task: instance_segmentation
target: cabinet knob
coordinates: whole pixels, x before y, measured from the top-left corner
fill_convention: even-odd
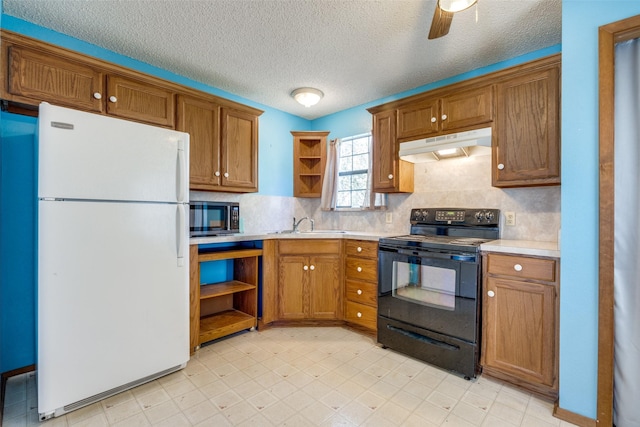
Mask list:
[[[431,123],[435,123],[437,120],[437,118],[436,117],[432,117],[431,119]]]
[[[93,95],[94,98],[99,100],[103,98],[102,97],[101,93],[97,92],[96,91]]]
[[[357,292],[358,295],[362,295],[362,290],[360,289],[358,289]]]
[[[315,270],[315,266],[313,265],[311,265],[310,268],[311,271]]]
[[[224,175],[225,178],[228,178],[229,177],[229,173],[227,172],[225,172]]]
[[[493,297],[495,296],[495,292],[491,290],[490,289],[487,293],[487,294],[489,297]]]
[[[389,174],[388,177],[388,179],[393,179],[393,174]]]
[[[115,96],[110,96],[109,99],[110,102],[115,103],[117,102],[117,97]]]
[[[361,318],[362,317],[362,313],[361,312],[357,312],[357,314],[356,314],[358,318]]]
[[[523,268],[522,265],[519,264],[515,264],[514,266],[514,270],[519,272],[522,271]]]
[[[447,119],[448,116],[445,114],[443,114],[441,118],[442,118],[443,121]]]
[[[220,172],[219,171],[215,171],[214,175],[217,177],[221,176],[220,175]]]
[[[505,166],[503,166],[505,165],[501,163],[497,165],[497,167],[499,170],[503,170]]]
[[[361,247],[357,247],[357,252],[362,252],[362,248]]]
[[[303,266],[303,270],[308,271],[309,270],[309,266],[305,265]]]
[[[358,272],[362,272],[362,267],[358,266],[357,269]]]

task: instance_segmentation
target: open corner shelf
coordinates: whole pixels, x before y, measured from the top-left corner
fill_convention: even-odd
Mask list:
[[[326,146],[328,131],[292,131],[294,148],[294,197],[320,197],[322,190],[322,184],[326,161]]]
[[[192,302],[191,351],[194,351],[202,344],[243,330],[254,329],[257,325],[257,313],[259,258],[262,254],[262,249],[254,248],[226,248],[219,250],[197,252],[197,274],[192,274]],[[233,265],[233,278],[227,281],[205,284],[200,284],[200,263],[220,261],[227,262],[231,260]]]

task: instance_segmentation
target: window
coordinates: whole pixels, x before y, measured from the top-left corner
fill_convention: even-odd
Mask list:
[[[336,159],[338,172],[335,187],[335,209],[376,209],[386,206],[385,194],[376,194],[374,206],[370,207],[370,178],[372,135],[368,133],[341,139],[337,148]]]

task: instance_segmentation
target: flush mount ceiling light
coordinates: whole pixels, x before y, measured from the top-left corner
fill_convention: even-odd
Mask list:
[[[306,87],[304,88],[299,88],[294,90],[291,95],[296,101],[308,108],[309,107],[318,103],[323,96],[323,92],[317,89]]]
[[[453,13],[461,11],[466,9],[470,7],[475,4],[478,0],[439,0],[439,6],[443,11]]]

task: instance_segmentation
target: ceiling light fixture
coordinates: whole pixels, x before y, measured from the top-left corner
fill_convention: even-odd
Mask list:
[[[318,103],[320,99],[324,96],[323,92],[317,89],[312,88],[308,87],[300,88],[294,90],[291,95],[296,101],[308,108],[309,107]]]
[[[439,0],[439,7],[444,11],[453,13],[461,11],[466,9],[474,5],[478,0]]]

